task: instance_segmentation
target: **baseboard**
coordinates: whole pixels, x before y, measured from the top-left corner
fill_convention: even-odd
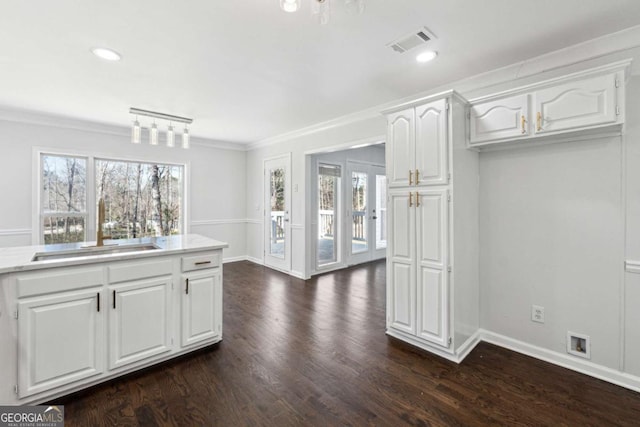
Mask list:
[[[478,330],[471,336],[458,348],[457,355],[460,364],[468,355],[481,341],[480,330]]]
[[[238,256],[234,257],[231,257],[223,258],[223,264],[234,262],[243,261],[247,260],[247,256]]]
[[[302,272],[298,272],[298,271],[291,270],[288,274],[294,277],[298,278],[302,280],[306,280],[307,279]]]
[[[479,336],[481,340],[541,360],[605,381],[633,390],[640,393],[640,377],[629,374],[599,365],[589,361],[577,359],[569,355],[563,354],[530,344],[502,335],[487,330],[479,329]]]
[[[245,260],[246,260],[259,265],[264,265],[264,263],[262,259],[252,257],[247,255],[245,258]]]

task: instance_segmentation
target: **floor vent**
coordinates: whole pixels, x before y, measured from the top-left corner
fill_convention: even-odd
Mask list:
[[[436,38],[425,26],[399,39],[386,45],[397,52],[402,53],[415,48],[426,44],[430,41]]]

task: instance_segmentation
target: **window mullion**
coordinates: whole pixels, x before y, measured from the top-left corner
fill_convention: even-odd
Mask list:
[[[95,165],[96,160],[94,156],[87,157],[87,172],[86,183],[87,181],[86,190],[87,191],[86,198],[86,203],[87,219],[85,241],[90,241],[95,240],[97,230],[96,226],[97,220],[96,206],[97,206],[96,194]]]

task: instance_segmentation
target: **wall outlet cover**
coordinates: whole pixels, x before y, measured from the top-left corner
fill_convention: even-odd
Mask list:
[[[540,323],[544,323],[545,321],[545,316],[544,307],[535,305],[532,305],[531,314],[531,320],[534,322]]]

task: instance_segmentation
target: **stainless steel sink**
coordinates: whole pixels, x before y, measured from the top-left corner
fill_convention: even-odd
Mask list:
[[[127,253],[133,253],[143,251],[155,250],[160,248],[154,244],[150,243],[144,243],[142,244],[128,244],[118,245],[92,246],[82,247],[78,249],[64,250],[56,250],[49,252],[42,252],[36,253],[32,259],[33,261],[58,260],[72,258],[110,254]]]

